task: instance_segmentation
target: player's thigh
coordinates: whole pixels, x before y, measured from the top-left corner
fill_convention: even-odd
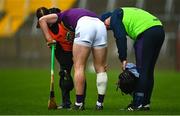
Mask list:
[[[107,50],[107,33],[106,29],[104,25],[101,21],[98,21],[96,28],[96,36],[93,43],[93,52],[94,64],[96,72],[103,72],[105,69],[106,64]]]
[[[60,65],[60,68],[63,70],[71,70],[73,64],[72,57],[72,51],[64,51],[60,44],[58,42],[56,45],[55,56],[57,60]]]
[[[106,65],[107,61],[107,47],[102,47],[104,48],[94,48],[92,49],[93,59],[95,69],[97,73],[100,72],[104,72],[105,70]]]
[[[73,56],[74,66],[75,70],[84,70],[85,66],[86,66],[86,62],[90,53],[91,49],[90,47],[84,46],[83,45],[74,43],[73,46]]]

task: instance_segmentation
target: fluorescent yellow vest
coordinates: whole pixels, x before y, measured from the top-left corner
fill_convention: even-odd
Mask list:
[[[162,24],[158,18],[143,10],[137,8],[129,7],[125,7],[121,9],[123,9],[123,19],[122,21],[125,27],[127,33],[130,38],[131,36],[131,39],[136,40],[138,35],[140,34],[149,28],[157,25],[162,25]]]

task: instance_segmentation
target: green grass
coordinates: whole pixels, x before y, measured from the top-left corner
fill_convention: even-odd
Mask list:
[[[87,90],[86,107],[86,111],[81,111],[53,110],[47,110],[47,104],[49,93],[50,71],[46,69],[0,69],[0,115],[40,115],[38,114],[45,115],[76,115],[80,114],[87,115],[110,115],[129,114],[127,115],[136,114],[142,114],[146,115],[157,114],[180,114],[180,84],[179,86],[180,80],[180,73],[175,72],[171,71],[156,71],[155,85],[153,94],[152,98],[151,111],[145,112],[132,112],[122,111],[119,109],[126,107],[129,102],[130,102],[131,98],[126,95],[123,96],[120,91],[116,91],[116,87],[115,82],[116,84],[118,72],[114,71],[108,72],[109,79],[107,93],[105,98],[104,109],[103,111],[95,111],[95,105],[97,96],[96,83],[96,75],[91,73],[87,73],[87,83],[88,85]],[[56,73],[55,78],[55,94],[57,103],[60,103],[60,97],[58,85],[58,76]],[[74,90],[71,95],[73,103],[75,99]]]

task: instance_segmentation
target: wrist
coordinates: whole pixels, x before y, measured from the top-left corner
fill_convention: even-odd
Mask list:
[[[51,38],[46,39],[47,42],[50,42],[54,39]]]

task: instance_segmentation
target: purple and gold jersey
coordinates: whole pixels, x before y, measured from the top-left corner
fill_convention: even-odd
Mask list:
[[[58,20],[63,22],[63,23],[66,27],[72,31],[75,31],[76,26],[78,21],[81,17],[86,16],[98,18],[98,17],[95,13],[85,9],[81,8],[72,8],[74,9],[70,9],[63,12],[57,14],[58,16]]]

